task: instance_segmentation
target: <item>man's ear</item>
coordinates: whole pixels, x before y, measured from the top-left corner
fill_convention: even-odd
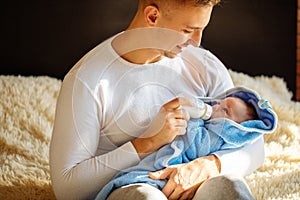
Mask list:
[[[158,7],[157,7],[153,5],[148,5],[150,6],[145,7],[144,11],[144,15],[146,22],[148,25],[149,26],[155,26],[157,24],[159,16],[160,16],[160,13]]]

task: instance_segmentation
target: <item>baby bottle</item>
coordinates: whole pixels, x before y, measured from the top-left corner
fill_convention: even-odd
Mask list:
[[[183,110],[184,108],[189,114],[191,118],[200,118],[204,120],[208,120],[211,116],[212,112],[212,107],[208,104],[204,103],[201,99],[195,99],[194,104],[194,106],[183,106]]]

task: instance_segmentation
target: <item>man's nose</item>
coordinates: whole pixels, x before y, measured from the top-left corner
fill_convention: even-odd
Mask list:
[[[202,37],[202,31],[200,30],[195,30],[192,36],[191,37],[191,38],[194,42],[194,44],[191,44],[196,47],[200,46]]]

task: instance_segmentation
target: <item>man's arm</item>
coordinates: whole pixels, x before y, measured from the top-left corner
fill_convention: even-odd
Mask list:
[[[230,174],[232,173],[237,174],[242,176],[246,176],[250,174],[258,168],[262,166],[263,164],[265,155],[264,150],[264,141],[262,136],[258,140],[251,144],[249,144],[243,147],[236,150],[231,150],[219,151],[213,154],[215,155],[219,158],[221,165],[221,174]]]
[[[185,134],[187,125],[187,121],[188,121],[190,117],[188,113],[183,109],[179,107],[186,105],[190,106],[193,105],[191,101],[187,99],[182,97],[178,97],[167,103],[163,105],[150,127],[146,130],[144,134],[139,137],[134,139],[131,141],[141,159],[153,152],[156,151],[163,146],[172,142],[177,135],[181,135]]]
[[[57,199],[88,199],[94,197],[99,189],[105,185],[118,171],[137,164],[140,160],[132,144],[128,142],[121,146],[107,153],[99,155],[95,155],[99,142],[99,130],[101,129],[98,118],[100,114],[98,113],[99,105],[90,91],[83,82],[77,79],[75,75],[69,75],[64,79],[57,105],[55,120],[50,148],[50,170],[52,185]]]

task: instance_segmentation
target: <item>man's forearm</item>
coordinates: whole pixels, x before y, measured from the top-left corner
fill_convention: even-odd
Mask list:
[[[258,168],[262,166],[264,161],[264,144],[263,137],[261,137],[255,142],[254,143],[238,149],[239,150],[232,150],[220,151],[213,154],[219,158],[221,165],[221,174],[229,174],[231,173],[243,176],[246,176],[250,174]]]
[[[206,156],[207,159],[215,165],[219,172],[220,174],[221,172],[221,164],[220,160],[216,155],[212,154],[208,156]]]

